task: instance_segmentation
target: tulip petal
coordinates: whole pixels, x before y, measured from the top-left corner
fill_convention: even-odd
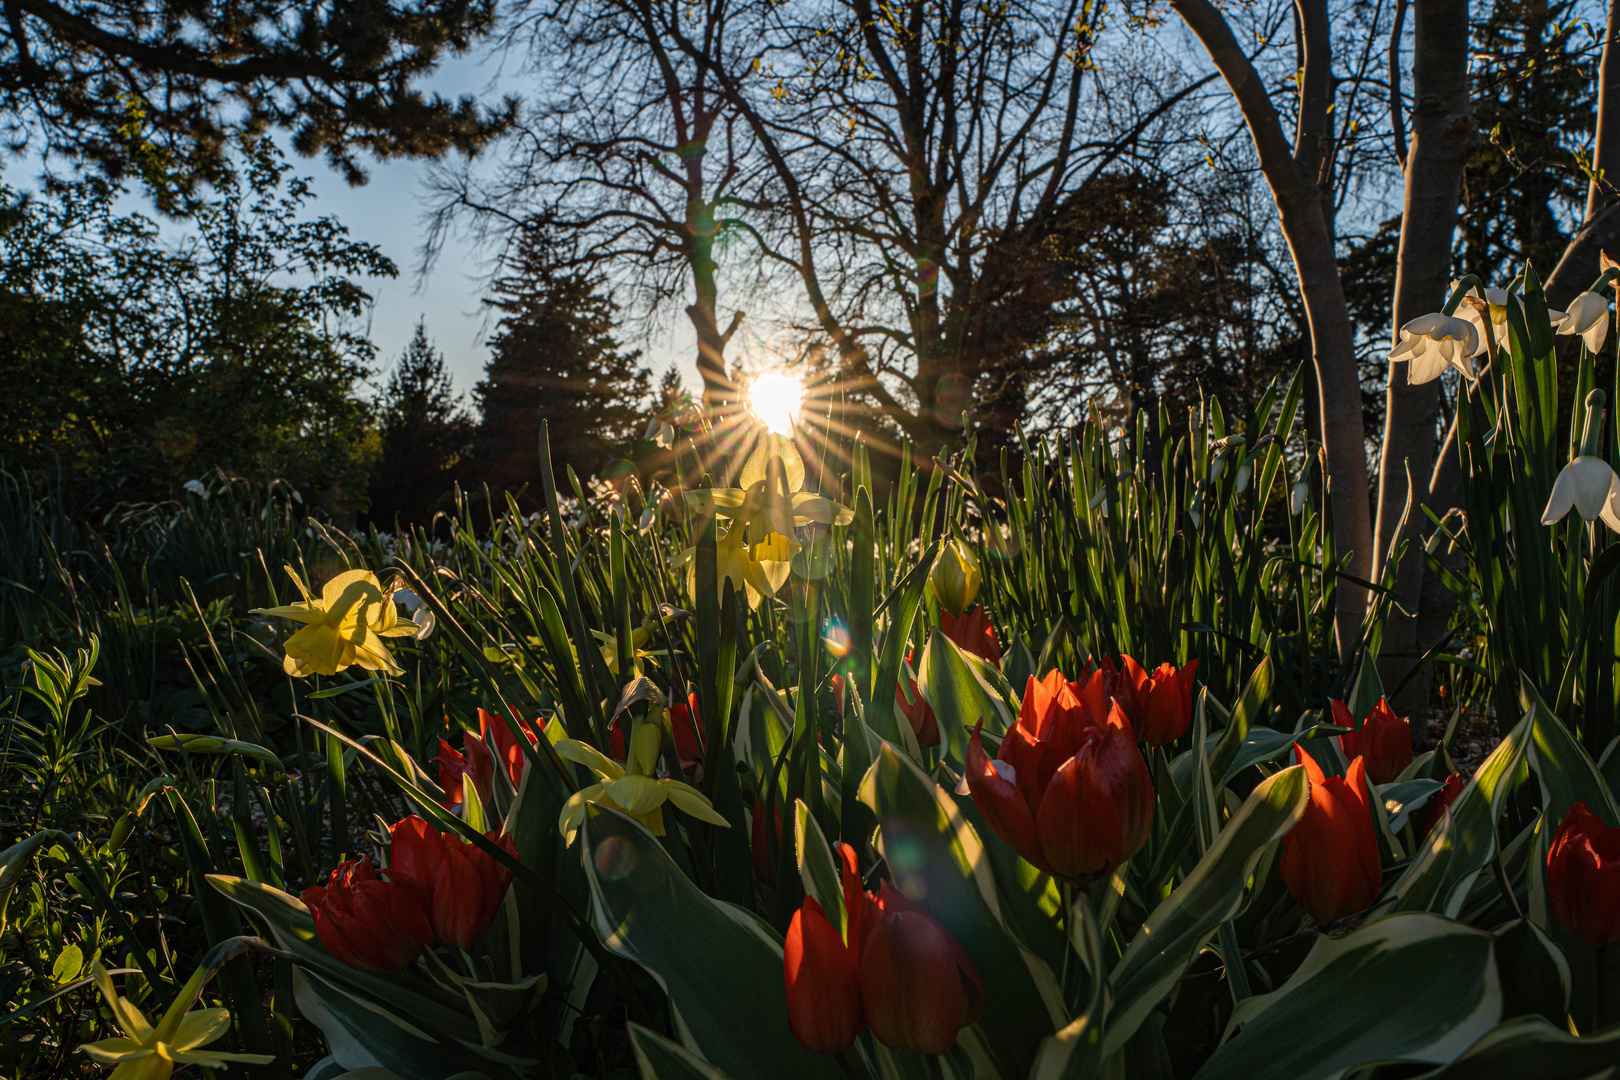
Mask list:
[[[992,830],[1021,857],[1045,873],[1052,872],[1042,852],[1037,837],[1035,819],[1024,796],[1014,781],[1003,776],[990,762],[981,744],[982,719],[968,741],[965,762],[965,769],[970,793],[978,810]],[[1013,766],[1003,763],[1013,773],[1016,779],[1016,770]]]
[[[835,1054],[849,1048],[866,1024],[862,1002],[857,948],[848,947],[817,901],[807,897],[800,910],[793,915],[784,944],[784,976],[790,1030],[805,1048],[813,1052]]]
[[[874,1035],[887,1046],[914,1053],[939,1055],[949,1053],[966,1021],[969,1006],[962,991],[962,978],[947,932],[929,916],[917,910],[884,910],[864,936],[860,951],[860,981],[862,1001]]]

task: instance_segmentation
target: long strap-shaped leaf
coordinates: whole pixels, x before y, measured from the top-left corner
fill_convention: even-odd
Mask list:
[[[1310,790],[1303,766],[1294,766],[1276,773],[1257,786],[1186,880],[1150,914],[1110,976],[1114,1000],[1105,1031],[1102,1057],[1104,1061],[1125,1044],[1150,1012],[1173,989],[1208,938],[1241,909],[1245,886],[1255,861],[1266,847],[1291,830],[1304,811]]]

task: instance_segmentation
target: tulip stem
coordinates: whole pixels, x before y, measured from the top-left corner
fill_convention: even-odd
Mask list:
[[[944,1072],[940,1056],[932,1054],[924,1055],[928,1075],[931,1080],[944,1080]]]
[[[1060,984],[1064,1000],[1067,1001],[1071,990],[1071,962],[1073,950],[1070,929],[1074,899],[1074,887],[1071,882],[1064,880],[1059,883],[1062,908],[1060,915],[1060,927],[1063,937],[1063,960]]]

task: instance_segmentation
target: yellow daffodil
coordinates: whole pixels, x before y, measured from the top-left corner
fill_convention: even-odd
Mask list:
[[[738,479],[739,487],[690,492],[685,496],[693,512],[726,518],[732,523],[717,544],[717,580],[721,587],[729,579],[736,591],[746,594],[750,608],[757,607],[762,596],[774,595],[788,579],[793,558],[801,551],[793,530],[812,524],[844,525],[853,520],[853,512],[832,500],[802,491],[806,467],[790,438],[768,434],[746,461]],[[682,553],[676,561],[687,564],[689,593],[696,595],[695,546]]]
[[[115,1066],[108,1080],[168,1080],[178,1063],[219,1069],[231,1063],[268,1064],[275,1060],[272,1056],[215,1052],[198,1049],[222,1037],[230,1026],[230,1011],[218,1007],[191,1012],[207,975],[201,968],[187,982],[155,1028],[132,1002],[117,995],[109,974],[98,961],[91,966],[95,982],[110,1006],[122,1036],[80,1045],[79,1049],[99,1064]]]
[[[931,582],[940,604],[954,614],[965,614],[974,603],[980,588],[981,570],[977,557],[962,540],[952,537],[943,547],[931,572]]]
[[[559,829],[567,844],[571,844],[586,814],[587,803],[616,809],[635,817],[656,836],[665,836],[661,806],[667,801],[691,816],[722,827],[730,826],[700,791],[680,781],[653,776],[661,743],[661,724],[643,721],[632,734],[625,765],[620,765],[587,743],[563,738],[555,745],[559,756],[590,768],[601,780],[573,794],[566,802],[559,817]]]
[[[386,637],[413,636],[421,630],[417,623],[400,621],[393,598],[385,594],[377,577],[367,570],[350,570],[336,576],[326,584],[319,599],[315,599],[290,565],[287,570],[305,599],[300,603],[267,609],[253,609],[251,613],[287,618],[307,624],[285,642],[284,671],[299,678],[314,674],[333,675],[350,666],[397,675],[402,673],[382,639]]]
[[[650,641],[657,628],[657,623],[645,622],[631,633],[631,654],[634,673],[640,675],[642,668],[642,661],[662,654],[658,652],[645,650],[644,646]],[[590,633],[601,643],[600,651],[604,661],[611,673],[616,676],[620,675],[618,660],[617,636],[592,629]]]

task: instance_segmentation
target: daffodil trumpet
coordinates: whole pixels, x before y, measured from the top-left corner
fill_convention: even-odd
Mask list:
[[[326,583],[319,598],[314,597],[303,580],[291,566],[284,567],[304,598],[301,602],[270,608],[251,609],[250,613],[289,619],[305,625],[284,642],[284,670],[291,676],[334,675],[351,666],[396,676],[403,673],[385,644],[383,638],[418,635],[422,628],[418,623],[400,620],[394,597],[399,579],[386,590],[372,572],[360,569],[344,571]]]
[[[805,472],[804,462],[790,439],[768,434],[746,461],[738,478],[738,487],[687,492],[686,499],[692,513],[728,519],[730,525],[716,543],[717,583],[721,589],[729,579],[737,592],[745,594],[750,608],[756,608],[763,596],[774,596],[790,575],[793,559],[802,550],[795,530],[812,525],[845,525],[853,520],[853,511],[829,499],[803,491]],[[689,593],[696,596],[696,546],[684,550],[675,562],[687,565]]]

